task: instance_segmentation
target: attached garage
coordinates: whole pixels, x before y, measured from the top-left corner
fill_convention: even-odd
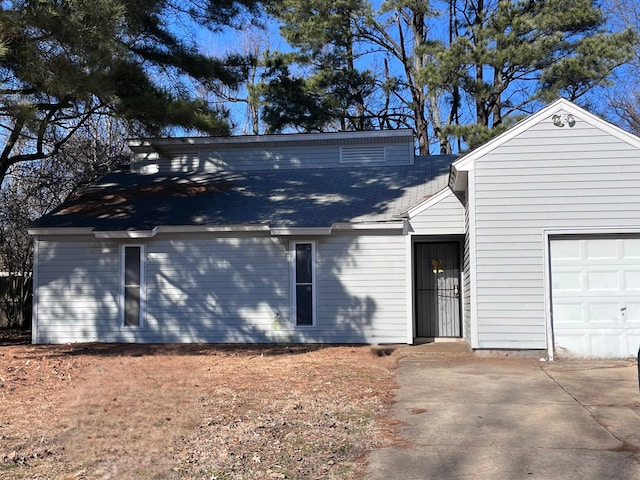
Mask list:
[[[636,356],[640,342],[640,235],[569,236],[550,237],[550,258],[552,325],[555,350],[557,355],[587,358],[622,357]]]
[[[536,350],[540,357],[608,358],[630,358],[637,354],[640,336],[640,139],[561,98],[452,164],[449,184],[454,193],[465,205],[465,236],[462,260],[463,298],[463,323],[473,349]]]

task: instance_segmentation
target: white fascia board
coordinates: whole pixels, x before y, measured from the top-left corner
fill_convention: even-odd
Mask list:
[[[239,224],[235,225],[231,224],[232,225],[188,225],[166,226],[161,226],[157,227],[158,233],[223,233],[246,232],[268,232],[270,229],[268,225],[264,224]]]
[[[345,222],[335,223],[330,227],[274,227],[270,228],[272,236],[298,236],[329,235],[335,231],[355,231],[374,230],[397,231],[405,231],[407,223],[403,220],[390,222],[373,222],[351,223]]]
[[[93,234],[93,227],[45,227],[43,228],[32,228],[28,229],[28,235],[82,235]]]
[[[129,238],[131,239],[150,238],[154,237],[157,233],[157,227],[152,228],[154,229],[148,230],[129,230],[107,231],[94,231],[94,237],[104,239],[125,239]]]
[[[245,225],[192,225],[158,226],[150,230],[129,230],[97,231],[91,227],[73,228],[41,228],[29,229],[29,235],[92,235],[97,238],[108,239],[132,239],[151,238],[161,233],[244,233],[259,232],[270,233],[275,236],[312,235],[329,235],[334,230],[403,230],[406,223],[402,220],[390,222],[336,223],[329,227],[271,227],[265,224]]]
[[[373,222],[351,223],[334,223],[332,228],[338,230],[369,230],[374,229],[391,230],[402,229],[404,225],[404,220],[398,220],[400,221],[384,222]]]
[[[577,121],[584,121],[594,127],[599,129],[640,150],[640,138],[608,122],[567,100],[561,98],[527,118],[523,120],[502,134],[469,153],[457,161],[452,164],[452,171],[468,171],[473,169],[475,161],[537,124],[545,120],[549,120],[559,111],[563,111],[574,116]]]
[[[258,232],[264,232],[269,231],[268,225],[179,225],[177,226],[157,226],[150,230],[103,231],[94,232],[96,238],[151,238],[160,233],[225,233]]]
[[[419,214],[453,194],[453,193],[449,187],[444,188],[435,194],[407,210],[406,215],[410,218],[412,218]]]
[[[562,99],[562,101],[558,101],[570,114],[574,116],[577,121],[584,121],[594,128],[597,128],[621,141],[626,143],[635,148],[640,150],[640,138],[632,133],[628,132],[617,126],[589,112],[566,100]]]
[[[331,227],[271,227],[270,230],[272,236],[306,236],[325,235],[329,235],[331,232]]]
[[[332,230],[354,231],[357,230],[404,230],[406,226],[406,220],[397,220],[399,221],[383,222],[379,222],[345,223],[334,223],[332,226]]]

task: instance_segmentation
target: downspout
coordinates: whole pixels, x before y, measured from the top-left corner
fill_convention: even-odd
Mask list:
[[[38,299],[37,295],[39,282],[39,238],[36,234],[33,239],[33,256],[32,289],[32,323],[31,327],[32,333],[32,344],[38,344]]]

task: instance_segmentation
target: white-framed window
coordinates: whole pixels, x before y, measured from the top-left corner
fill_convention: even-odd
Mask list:
[[[295,241],[291,243],[290,253],[291,265],[291,279],[292,303],[291,307],[293,324],[296,326],[309,327],[316,325],[316,243],[312,241]]]
[[[145,249],[143,244],[127,244],[121,246],[120,273],[120,322],[123,327],[130,328],[142,327],[143,325],[145,295],[144,272]]]

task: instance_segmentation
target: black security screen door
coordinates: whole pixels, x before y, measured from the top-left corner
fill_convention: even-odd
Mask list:
[[[460,244],[455,241],[445,243],[416,243],[414,253],[415,295],[416,337],[461,337],[460,314]]]

